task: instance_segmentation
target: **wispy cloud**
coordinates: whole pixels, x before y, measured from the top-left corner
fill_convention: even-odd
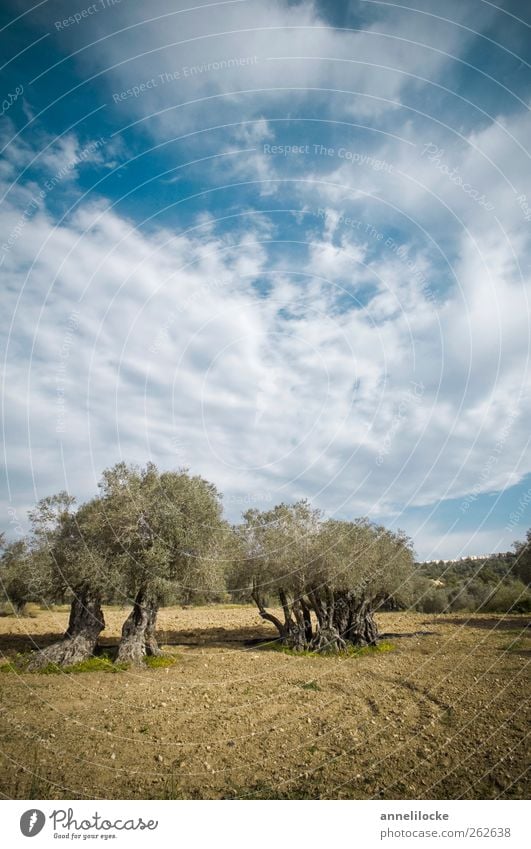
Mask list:
[[[170,467],[187,463],[227,492],[227,508],[235,519],[243,504],[308,496],[335,516],[366,514],[415,528],[420,552],[442,551],[490,545],[498,532],[492,521],[474,538],[458,504],[519,485],[528,474],[530,233],[527,212],[529,114],[519,83],[511,100],[503,94],[504,82],[491,79],[482,51],[497,19],[494,7],[451,3],[443,19],[435,2],[417,13],[385,4],[367,4],[340,29],[326,3],[216,3],[186,11],[162,1],[151,11],[123,2],[111,12],[54,31],[55,59],[26,94],[24,119],[11,109],[4,133],[5,154],[0,173],[4,310],[0,318],[7,339],[4,394],[5,452],[10,502],[23,510],[37,497],[65,485],[82,497],[92,492],[101,469],[121,457]],[[58,133],[50,114],[35,108],[38,86],[56,86],[68,67],[80,82],[90,121]],[[441,502],[454,503],[445,532],[430,514]],[[33,25],[50,24],[48,9],[36,10]],[[510,61],[508,29],[496,50]],[[9,142],[29,117],[32,132]]]

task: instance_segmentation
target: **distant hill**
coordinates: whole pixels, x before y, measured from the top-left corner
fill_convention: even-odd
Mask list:
[[[407,606],[425,612],[469,611],[474,612],[509,612],[516,613],[531,612],[531,592],[528,585],[528,569],[514,551],[477,555],[451,560],[440,560],[417,562],[416,567],[417,571],[415,583],[410,589]]]
[[[417,563],[417,568],[421,574],[425,574],[428,578],[440,579],[444,576],[449,584],[455,577],[460,580],[464,577],[476,576],[482,580],[490,581],[506,577],[513,576],[518,563],[515,552],[508,551],[484,555],[476,555],[450,560],[436,560]]]

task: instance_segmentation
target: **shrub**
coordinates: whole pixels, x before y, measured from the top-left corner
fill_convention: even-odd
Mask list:
[[[531,612],[531,592],[520,580],[516,580],[499,587],[496,591],[487,601],[482,608],[482,612],[511,613],[527,613]]]

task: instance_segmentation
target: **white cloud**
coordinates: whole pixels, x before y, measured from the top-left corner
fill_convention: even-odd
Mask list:
[[[239,56],[258,56],[257,63],[198,71],[117,102],[126,122],[182,102],[255,87],[269,89],[265,96],[236,95],[166,112],[141,126],[157,140],[218,123],[237,123],[205,142],[195,135],[188,143],[195,156],[210,144],[222,155],[201,166],[200,177],[208,186],[257,179],[256,203],[235,193],[233,208],[207,206],[191,221],[196,227],[183,235],[160,223],[142,231],[104,198],[86,200],[58,226],[45,195],[36,209],[27,209],[39,186],[29,181],[12,188],[0,212],[6,296],[1,322],[9,336],[5,396],[7,462],[20,506],[65,484],[82,496],[89,495],[102,468],[121,457],[142,462],[150,457],[165,468],[185,463],[218,484],[233,505],[276,501],[307,495],[332,513],[394,516],[410,507],[499,490],[531,472],[526,446],[529,415],[529,225],[516,198],[530,165],[514,137],[524,145],[530,117],[519,113],[459,137],[378,100],[410,101],[411,77],[422,56],[423,75],[436,78],[449,61],[444,52],[461,51],[471,35],[418,15],[413,36],[437,49],[431,51],[402,40],[412,27],[388,8],[363,32],[340,32],[327,27],[315,4],[226,4],[166,18],[106,39],[77,58],[100,70],[108,92],[122,91],[155,75]],[[259,152],[264,142],[282,140],[282,118],[303,101],[318,115],[338,104],[338,116],[356,115],[398,135],[354,135],[351,149],[374,159],[348,161],[336,154],[331,157],[276,158]],[[40,167],[53,175],[77,160],[84,146],[71,132],[40,155]],[[5,188],[39,151],[28,144],[10,148],[0,176]],[[495,205],[490,212],[448,174],[453,169]],[[309,88],[352,88],[375,98],[317,95]],[[91,163],[105,167],[114,162],[116,148],[95,149]],[[63,187],[79,198],[78,167],[69,170]],[[435,139],[442,152],[436,162],[424,150]],[[123,8],[123,24],[132,23],[133,7]],[[236,210],[230,225],[218,226],[217,220]],[[423,547],[430,548],[432,528],[425,528]],[[273,91],[285,86],[301,87],[301,93]],[[456,5],[453,11],[464,22],[469,14]],[[391,65],[396,71],[374,70],[374,63]],[[443,544],[463,545],[457,534]],[[477,538],[479,549],[494,536]]]
[[[459,55],[473,35],[465,25],[484,23],[493,15],[488,6],[474,12],[456,1],[446,5],[446,13],[457,25],[420,13],[389,7],[366,7],[362,12],[371,18],[362,26],[334,30],[315,2],[286,3],[280,0],[210,4],[205,8],[161,0],[152,11],[129,4],[113,9],[113,35],[105,15],[93,15],[83,27],[72,27],[60,32],[60,43],[78,48],[77,60],[84,69],[97,73],[106,86],[112,106],[133,119],[151,116],[142,128],[158,136],[220,123],[220,115],[229,120],[245,111],[247,120],[272,104],[287,105],[317,97],[320,89],[322,106],[333,103],[338,113],[370,120],[398,107],[407,88],[418,86],[417,76],[435,80],[454,55]],[[90,31],[90,49],[86,49],[87,31]]]
[[[489,282],[480,276],[485,262],[465,235],[456,273],[461,285],[438,311],[412,283],[407,263],[396,255],[364,262],[367,248],[327,219],[321,237],[310,245],[302,288],[299,265],[276,272],[262,240],[272,232],[266,216],[251,216],[230,243],[216,235],[214,220],[189,237],[162,230],[145,235],[103,203],[81,206],[68,222],[56,228],[44,209],[26,223],[24,233],[12,247],[6,261],[12,298],[3,323],[13,320],[6,395],[9,457],[12,472],[24,476],[34,463],[40,493],[57,484],[57,467],[64,460],[72,488],[85,493],[93,484],[84,471],[92,465],[96,473],[119,456],[142,460],[149,454],[164,466],[186,461],[236,496],[259,490],[289,497],[299,486],[334,510],[392,512],[398,504],[427,504],[441,497],[458,497],[477,485],[485,492],[531,470],[519,456],[529,411],[529,396],[524,392],[502,455],[486,477],[481,475],[486,453],[493,449],[504,410],[528,379],[524,356],[527,349],[525,288],[515,285],[504,245],[488,249]],[[353,294],[370,272],[379,283],[363,305],[345,298],[344,280]],[[267,268],[271,288],[266,298],[253,287]],[[28,419],[28,442],[12,453],[12,434],[23,432]],[[3,214],[7,226],[17,214],[6,204]],[[420,397],[411,399],[411,385],[422,384]],[[25,402],[20,404],[20,386],[27,387]],[[54,432],[64,418],[64,434]],[[20,355],[31,350],[31,364]],[[15,296],[22,298],[14,314]]]

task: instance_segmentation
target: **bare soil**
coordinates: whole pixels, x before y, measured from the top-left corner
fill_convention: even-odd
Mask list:
[[[0,673],[0,793],[7,798],[451,798],[520,798],[528,796],[526,777],[526,735],[529,724],[526,696],[531,641],[524,633],[529,619],[523,616],[384,614],[377,617],[382,631],[391,633],[392,651],[349,657],[294,656],[274,651],[255,642],[276,636],[250,606],[214,606],[160,611],[158,640],[176,662],[169,668],[50,675],[9,672]],[[0,656],[7,660],[17,653],[51,643],[67,627],[67,608],[50,611],[34,610],[29,618],[0,617]],[[114,646],[127,610],[106,608],[104,642]]]

